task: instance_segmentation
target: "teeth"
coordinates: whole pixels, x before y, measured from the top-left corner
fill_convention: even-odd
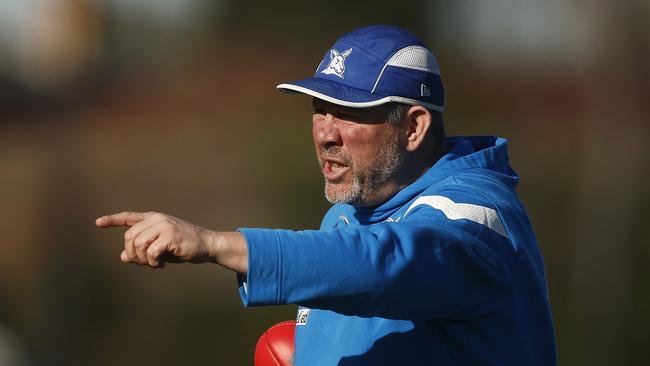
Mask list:
[[[345,167],[339,164],[334,162],[330,162],[329,164],[332,172],[335,173],[344,168]]]
[[[342,170],[347,168],[347,166],[333,161],[326,160],[326,165],[330,168],[328,168],[331,173],[336,173]]]

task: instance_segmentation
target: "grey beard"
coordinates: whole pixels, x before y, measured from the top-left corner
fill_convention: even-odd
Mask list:
[[[351,186],[346,191],[329,194],[327,188],[330,183],[326,179],[325,184],[325,198],[332,204],[342,204],[359,205],[366,201],[378,188],[389,180],[402,167],[404,158],[404,153],[400,151],[396,137],[390,141],[388,146],[379,154],[371,166],[354,174],[352,178]]]
[[[336,192],[330,195],[327,188],[331,183],[325,180],[325,197],[329,203],[334,204],[353,204],[361,199],[363,191],[363,187],[356,175],[352,178],[351,187],[347,190],[343,192]]]

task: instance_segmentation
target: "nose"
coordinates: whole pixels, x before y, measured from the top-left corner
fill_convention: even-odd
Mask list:
[[[316,144],[326,148],[333,146],[338,146],[342,145],[342,141],[336,121],[336,117],[330,113],[318,114],[318,113],[313,116],[313,139]]]

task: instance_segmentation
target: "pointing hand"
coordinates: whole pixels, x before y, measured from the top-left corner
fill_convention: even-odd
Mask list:
[[[138,212],[122,212],[120,213],[99,217],[95,222],[98,227],[104,228],[118,226],[125,226],[129,227],[124,236],[124,248],[120,257],[123,262],[149,266],[153,268],[162,268],[166,262],[177,262],[186,261],[196,263],[215,261],[210,252],[211,238],[210,231],[175,217],[161,213],[149,212],[144,213]]]

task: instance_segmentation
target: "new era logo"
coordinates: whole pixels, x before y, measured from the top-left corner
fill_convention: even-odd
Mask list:
[[[430,96],[431,94],[430,90],[429,89],[425,84],[421,84],[421,96]]]

